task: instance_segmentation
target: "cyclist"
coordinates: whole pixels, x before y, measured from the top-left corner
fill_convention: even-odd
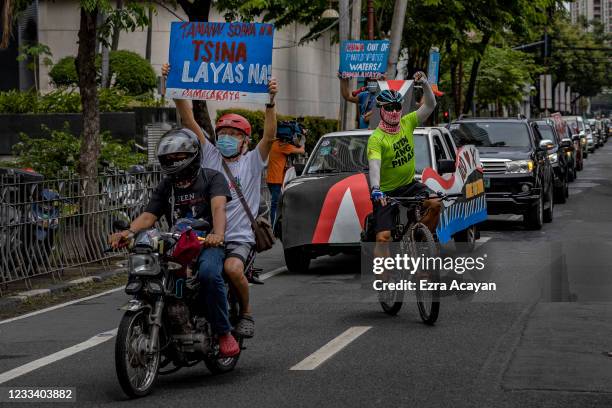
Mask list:
[[[232,197],[227,206],[227,228],[225,234],[225,255],[224,270],[236,292],[240,307],[240,316],[235,328],[235,332],[246,338],[253,338],[255,326],[250,307],[248,281],[244,274],[246,263],[255,243],[255,238],[248,215],[242,205],[236,190],[236,181],[254,217],[259,211],[262,176],[271,147],[276,135],[277,126],[274,99],[277,92],[277,81],[272,77],[269,81],[269,102],[266,106],[263,136],[255,149],[248,151],[248,145],[251,135],[251,125],[247,119],[238,114],[227,114],[220,117],[215,126],[217,142],[216,146],[208,141],[203,131],[195,120],[192,108],[187,100],[174,100],[184,126],[195,134],[202,145],[202,166],[222,172],[228,181]],[[166,77],[171,67],[165,63],[161,72]],[[223,167],[223,162],[227,164],[233,176],[228,176]]]
[[[413,131],[420,124],[424,123],[436,106],[435,97],[424,73],[420,71],[414,74],[415,83],[421,83],[424,93],[421,106],[416,110],[402,117],[403,95],[394,90],[384,90],[376,98],[377,105],[380,109],[381,121],[368,140],[367,154],[369,165],[369,175],[374,211],[374,228],[377,244],[375,250],[375,256],[388,256],[388,247],[384,244],[391,241],[391,231],[394,227],[393,223],[398,207],[393,205],[388,205],[387,196],[391,197],[424,195],[429,196],[434,192],[425,185],[414,180],[415,166]],[[425,211],[422,222],[434,233],[437,226],[441,205],[438,199],[429,199],[424,202]]]
[[[205,237],[204,246],[197,261],[197,277],[200,283],[200,292],[207,318],[219,339],[220,353],[225,356],[236,356],[240,351],[238,343],[232,335],[228,314],[227,299],[223,277],[223,243],[226,224],[226,203],[232,198],[225,178],[218,171],[203,168],[201,164],[202,150],[198,139],[189,130],[179,129],[170,131],[163,135],[158,144],[156,152],[164,177],[155,189],[150,200],[143,213],[132,222],[128,230],[113,234],[110,239],[111,245],[115,248],[119,247],[131,236],[154,226],[155,222],[163,215],[170,224],[181,218],[205,219],[213,225],[212,232]]]

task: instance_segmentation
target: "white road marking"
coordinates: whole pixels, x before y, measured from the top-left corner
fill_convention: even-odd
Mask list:
[[[83,342],[59,351],[8,371],[0,374],[0,384],[1,384],[53,363],[103,343],[113,338],[117,334],[117,329],[113,329],[99,334]]]
[[[522,215],[518,215],[514,214],[516,215],[512,215],[508,217],[508,220],[511,221],[518,221],[522,220]]]
[[[0,321],[0,325],[31,317],[37,315],[61,308],[74,304],[85,301],[89,300],[109,294],[122,290],[125,286],[121,286],[103,292],[82,298],[73,300],[36,311],[22,315]]]
[[[303,370],[313,370],[317,368],[324,362],[329,359],[371,328],[371,326],[355,326],[350,328],[323,346],[315,352],[297,364],[290,368],[290,370],[302,371]]]
[[[476,242],[476,244],[484,244],[493,238],[488,236],[485,237],[481,236]]]
[[[85,301],[89,300],[119,291],[124,289],[125,285],[123,285],[118,287],[96,294],[82,298],[73,300],[36,311],[22,315],[0,321],[0,325],[20,320],[51,311]],[[286,271],[286,267],[280,267],[259,276],[261,280],[264,280],[270,278]],[[254,284],[249,284],[250,287]]]

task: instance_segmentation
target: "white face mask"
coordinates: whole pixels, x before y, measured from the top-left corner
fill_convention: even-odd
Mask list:
[[[378,88],[378,86],[377,82],[368,82],[366,86],[367,88],[370,93],[374,93],[377,92]]]

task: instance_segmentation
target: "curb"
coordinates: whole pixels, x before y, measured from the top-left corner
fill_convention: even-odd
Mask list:
[[[108,279],[126,272],[126,268],[119,268],[95,275],[75,279],[59,283],[46,288],[36,289],[18,293],[15,295],[9,296],[5,298],[0,298],[0,308],[4,310],[15,308],[33,298],[42,296],[46,296],[59,293],[64,292],[71,288],[86,285],[86,284],[102,282]]]

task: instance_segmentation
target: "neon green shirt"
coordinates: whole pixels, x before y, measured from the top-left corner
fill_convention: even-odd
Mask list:
[[[415,170],[414,145],[413,132],[418,124],[418,120],[416,110],[402,117],[400,124],[400,132],[394,135],[386,133],[377,127],[369,138],[368,143],[367,152],[368,160],[381,160],[380,188],[382,192],[387,192],[408,184],[414,180]]]

